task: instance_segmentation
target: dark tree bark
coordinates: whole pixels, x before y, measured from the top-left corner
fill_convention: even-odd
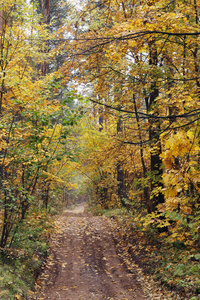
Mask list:
[[[153,176],[157,180],[151,179],[151,191],[157,188],[163,187],[162,182],[161,184],[162,169],[161,167],[162,161],[160,157],[161,151],[161,144],[159,139],[160,125],[160,121],[155,119],[151,119],[149,122],[149,139],[151,144],[151,148],[152,148],[150,160],[151,172]],[[146,101],[147,110],[149,111],[156,102],[156,100],[159,95],[159,89],[158,91],[156,80],[155,83],[152,83],[151,88],[150,94]],[[154,41],[152,41],[149,45],[149,65],[156,66],[157,66],[158,62],[158,56],[156,48]],[[164,195],[159,191],[158,193],[151,198],[151,204],[149,208],[151,212],[156,210],[157,205],[164,202]]]
[[[122,205],[125,206],[126,206],[124,199],[126,198],[124,184],[124,174],[123,165],[121,161],[118,161],[117,164],[117,172],[118,190],[118,196],[120,200]],[[120,116],[117,123],[117,133],[118,135],[122,135],[123,133],[122,120]]]
[[[50,0],[40,0],[41,12],[43,17],[42,22],[42,23],[47,24],[49,24],[50,20]],[[45,60],[45,62],[39,64],[39,68],[38,66],[39,71],[41,71],[41,75],[44,76],[48,73],[48,64]],[[49,41],[45,42],[47,47],[48,47],[48,42]],[[44,52],[48,52],[48,50],[44,50]]]
[[[138,113],[137,105],[136,104],[135,95],[133,95],[133,101],[135,113],[137,125],[139,141],[140,141],[140,157],[142,165],[143,177],[144,178],[148,177],[147,176],[147,170],[144,159],[144,155],[142,141],[142,137],[141,128],[140,119]],[[150,212],[150,209],[151,205],[149,199],[149,191],[148,187],[144,187],[143,192],[144,204],[145,202],[148,212]]]

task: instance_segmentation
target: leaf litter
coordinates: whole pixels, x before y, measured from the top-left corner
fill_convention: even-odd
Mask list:
[[[181,297],[178,293],[172,292],[162,287],[149,276],[146,276],[143,271],[133,260],[126,249],[116,244],[115,227],[116,223],[104,216],[93,216],[88,213],[84,213],[84,206],[79,206],[74,210],[66,210],[63,214],[56,222],[56,226],[55,231],[51,238],[51,252],[41,275],[36,284],[34,292],[31,297],[31,300],[39,300],[46,299],[55,300],[59,299],[64,300],[87,300],[91,299],[96,300],[110,299],[119,300],[143,300],[147,299],[152,300],[180,300],[187,299]]]

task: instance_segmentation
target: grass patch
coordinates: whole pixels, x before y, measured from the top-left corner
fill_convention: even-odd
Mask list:
[[[127,214],[127,212],[126,208],[116,208],[104,209],[97,205],[98,206],[93,206],[91,209],[92,214],[96,216],[106,215],[104,216],[111,218],[113,217],[114,218],[122,217],[120,216],[125,215]]]

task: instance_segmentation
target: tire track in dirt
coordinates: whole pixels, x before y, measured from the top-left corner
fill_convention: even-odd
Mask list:
[[[137,271],[129,273],[123,263],[117,255],[113,238],[112,228],[108,220],[104,217],[95,217],[83,212],[83,208],[78,207],[75,211],[65,211],[62,217],[57,223],[58,227],[56,233],[52,238],[52,254],[47,263],[45,270],[38,281],[38,284],[41,285],[39,295],[35,295],[33,299],[68,300],[87,300],[91,299],[96,300],[110,299],[117,300],[141,300],[146,299],[142,289],[141,285],[137,279]]]

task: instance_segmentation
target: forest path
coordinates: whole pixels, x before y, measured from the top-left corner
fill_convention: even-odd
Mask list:
[[[144,294],[141,286],[137,278],[137,270],[130,273],[117,255],[113,238],[113,232],[110,220],[104,217],[93,216],[84,212],[84,206],[82,205],[73,210],[66,210],[61,218],[57,221],[57,231],[52,240],[52,254],[38,283],[42,286],[39,295],[36,299],[67,300],[87,300],[91,299],[98,300],[108,299],[119,300],[138,300],[147,299]]]

